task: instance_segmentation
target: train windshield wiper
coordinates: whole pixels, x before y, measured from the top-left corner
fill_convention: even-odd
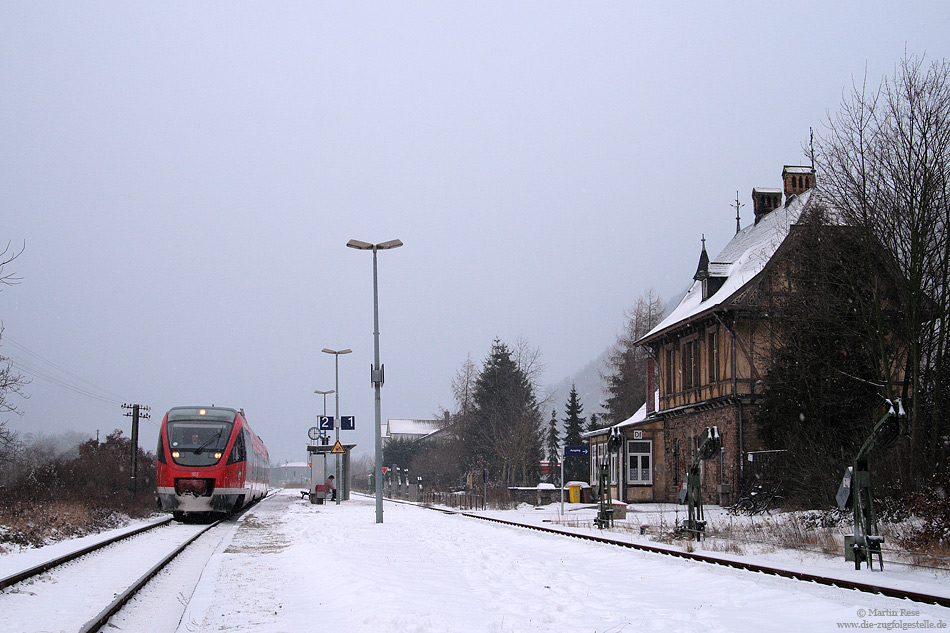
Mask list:
[[[210,438],[200,446],[194,450],[194,454],[199,454],[207,447],[213,442],[215,442],[220,439],[223,431],[219,429],[216,435]]]

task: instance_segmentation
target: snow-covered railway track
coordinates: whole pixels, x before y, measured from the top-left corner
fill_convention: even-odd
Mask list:
[[[32,566],[9,575],[0,579],[0,590],[38,575],[70,561],[108,546],[116,542],[127,539],[168,524],[173,519],[170,517],[118,535],[108,539],[72,551],[52,559]]]
[[[100,629],[126,602],[180,553],[219,522],[208,525],[189,525],[161,522],[156,529],[140,532],[132,539],[125,539],[77,556],[33,574],[7,587],[0,596],[0,630],[14,630],[6,626],[35,620],[42,630],[93,632]]]
[[[922,603],[950,607],[950,598],[839,578],[835,578],[748,562],[732,560],[693,552],[657,547],[642,543],[626,542],[608,538],[571,532],[554,528],[518,522],[463,512],[462,516],[528,529],[643,551],[755,572],[797,580],[858,591]]]

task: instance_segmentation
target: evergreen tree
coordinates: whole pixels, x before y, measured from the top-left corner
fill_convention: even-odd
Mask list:
[[[583,408],[574,385],[573,384],[566,407],[565,430],[564,442],[566,446],[580,446],[583,441],[581,435],[585,420],[581,416]],[[566,481],[582,481],[587,479],[588,471],[588,465],[585,460],[574,457],[564,461],[564,474]]]
[[[496,339],[480,373],[475,381],[472,397],[472,410],[463,431],[471,465],[488,469],[493,480],[506,486],[521,485],[535,485],[539,479],[543,447],[541,413],[529,377],[519,368],[508,346]]]
[[[592,413],[590,417],[587,429],[588,432],[592,432],[601,429],[600,421],[596,413]]]
[[[546,440],[547,446],[549,470],[548,481],[560,485],[560,472],[558,465],[561,457],[560,440],[558,429],[558,421],[556,417],[556,410],[552,409],[552,414],[548,429]]]

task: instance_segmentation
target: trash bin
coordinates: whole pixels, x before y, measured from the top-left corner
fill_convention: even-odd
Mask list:
[[[581,490],[582,486],[578,483],[568,483],[569,493],[569,503],[581,503]]]
[[[323,504],[327,496],[327,490],[326,485],[320,484],[314,486],[314,490],[310,494],[310,498],[311,504]]]

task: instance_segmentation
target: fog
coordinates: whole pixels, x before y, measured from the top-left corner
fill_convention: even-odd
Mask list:
[[[938,59],[947,55],[947,3],[859,3],[830,7],[808,1],[760,8],[758,4],[504,2],[492,3],[42,3],[13,1],[0,4],[0,243],[24,252],[8,266],[23,281],[0,290],[1,350],[32,381],[7,424],[22,433],[129,431],[122,402],[150,405],[153,418],[142,426],[141,444],[153,451],[160,417],[171,406],[206,404],[243,408],[276,461],[304,459],[308,431],[324,408],[317,390],[335,389],[334,360],[323,348],[354,350],[339,360],[340,413],[356,416],[357,429],[342,438],[371,452],[374,403],[369,371],[373,358],[372,255],[344,247],[349,238],[372,242],[401,239],[405,246],[378,254],[383,418],[429,418],[452,405],[451,378],[467,357],[480,364],[496,336],[513,347],[520,338],[540,350],[546,385],[573,375],[615,341],[626,310],[650,286],[666,301],[685,288],[696,268],[702,236],[714,253],[735,233],[734,201],[738,190],[743,226],[751,222],[751,187],[779,187],[782,165],[804,163],[803,147],[854,80],[876,86],[906,51]]]

